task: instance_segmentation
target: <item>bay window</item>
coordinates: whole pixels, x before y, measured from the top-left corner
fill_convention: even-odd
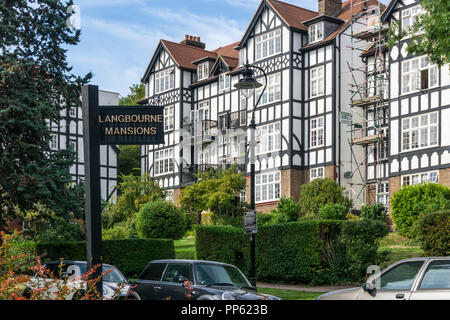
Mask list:
[[[312,181],[316,179],[323,179],[324,177],[324,167],[319,167],[321,168],[314,168],[310,170],[310,181]]]
[[[207,79],[209,76],[209,63],[207,62],[198,65],[197,73],[198,79],[199,80]]]
[[[431,172],[421,173],[409,175],[402,176],[402,185],[416,185],[422,183],[430,182],[431,183],[439,183],[439,172],[437,171],[433,171]]]

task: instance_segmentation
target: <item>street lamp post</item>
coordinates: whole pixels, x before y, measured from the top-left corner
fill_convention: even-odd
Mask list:
[[[255,89],[259,88],[263,85],[256,80],[253,75],[254,73],[253,69],[257,69],[261,71],[265,78],[264,87],[253,109],[251,120],[249,127],[250,133],[250,189],[251,194],[250,209],[255,212],[255,171],[256,149],[255,133],[256,129],[255,118],[255,111],[267,87],[267,76],[264,70],[257,66],[248,64],[248,61],[247,63],[242,71],[243,78],[236,84],[234,86],[241,91],[246,98],[249,98],[253,93]],[[251,233],[250,254],[250,281],[253,286],[256,287],[255,267],[255,234]]]

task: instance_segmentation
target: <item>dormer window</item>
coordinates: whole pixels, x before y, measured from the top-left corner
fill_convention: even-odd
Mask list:
[[[312,43],[323,40],[323,24],[322,22],[311,25],[309,28],[309,37],[310,41],[308,42]]]
[[[229,74],[221,74],[219,77],[219,91],[222,91],[230,88],[231,85],[230,76]]]
[[[209,76],[209,64],[210,63],[206,62],[198,65],[197,73],[198,77],[198,81],[199,80],[207,79]]]

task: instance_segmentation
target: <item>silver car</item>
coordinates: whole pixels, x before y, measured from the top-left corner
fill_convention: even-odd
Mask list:
[[[414,258],[402,260],[393,264],[377,274],[372,275],[361,287],[335,291],[324,294],[316,298],[316,300],[450,300],[450,257],[430,257],[428,258]]]

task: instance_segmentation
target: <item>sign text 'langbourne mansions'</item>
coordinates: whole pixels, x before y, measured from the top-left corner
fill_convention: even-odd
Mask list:
[[[113,107],[99,107],[98,123],[100,139],[100,144],[132,145],[153,144],[160,144],[164,143],[164,122],[163,107],[150,106],[140,107],[128,107],[117,106]]]

